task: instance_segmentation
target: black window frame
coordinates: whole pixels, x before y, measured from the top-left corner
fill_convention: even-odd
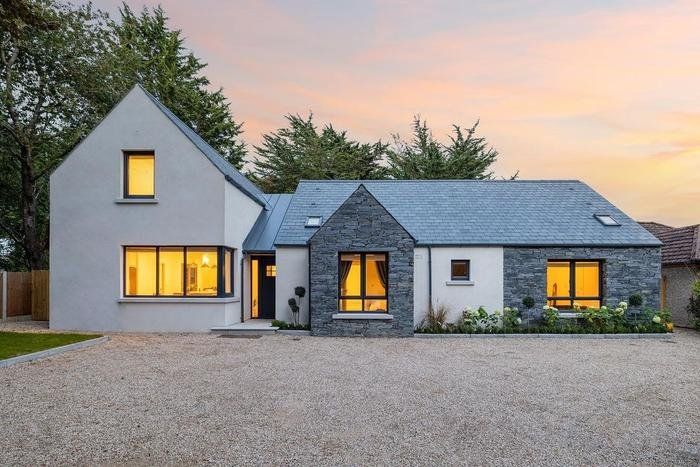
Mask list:
[[[353,251],[338,252],[338,280],[337,287],[338,293],[337,308],[339,313],[346,313],[351,314],[362,313],[389,314],[389,278],[390,256],[388,252],[382,251],[363,251],[361,252]],[[384,255],[387,269],[387,283],[385,289],[385,293],[383,296],[371,295],[366,294],[366,255]],[[340,272],[341,271],[342,255],[360,255],[360,296],[350,295],[341,295],[342,285],[342,278]],[[386,300],[387,305],[385,311],[370,311],[364,310],[366,300]],[[353,311],[341,310],[340,304],[342,300],[361,300],[363,310],[357,311]]]
[[[450,276],[452,281],[471,281],[471,267],[469,259],[452,259],[450,265],[451,265]],[[458,263],[465,263],[466,267],[467,275],[465,276],[456,276],[454,273],[454,265]]]
[[[574,309],[573,304],[578,301],[591,301],[595,300],[599,302],[601,307],[603,303],[604,292],[603,288],[604,282],[603,278],[604,274],[603,270],[604,264],[604,260],[598,259],[548,259],[545,274],[548,274],[549,263],[569,263],[569,278],[570,282],[569,291],[569,296],[563,297],[551,297],[547,295],[546,299],[549,306],[554,306],[559,309]],[[599,277],[598,292],[599,296],[576,296],[576,286],[575,277],[576,263],[598,263],[598,273]],[[554,303],[568,300],[570,305],[554,305]],[[546,287],[547,278],[545,275],[545,289]]]
[[[156,193],[156,171],[155,150],[123,150],[123,199],[155,199]],[[153,157],[153,195],[133,195],[129,194],[129,160],[130,156],[142,156],[145,155],[149,155]]]
[[[122,294],[124,298],[193,298],[210,299],[231,297],[235,297],[235,250],[237,249],[218,245],[124,245],[122,248]],[[217,253],[217,295],[187,295],[187,252],[188,248],[197,249],[216,249]],[[155,266],[156,276],[156,280],[155,295],[137,295],[127,294],[127,261],[126,259],[127,251],[132,248],[154,248],[156,252]],[[183,255],[183,295],[168,295],[160,294],[160,286],[159,282],[160,276],[160,250],[163,248],[181,248]],[[229,251],[231,254],[230,275],[231,279],[231,293],[225,293],[225,251]]]

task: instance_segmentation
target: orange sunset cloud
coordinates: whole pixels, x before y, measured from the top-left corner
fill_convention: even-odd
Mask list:
[[[161,2],[171,19],[171,26],[184,30],[188,47],[210,64],[205,72],[215,86],[223,86],[236,119],[245,122],[245,138],[251,153],[263,134],[284,125],[284,114],[314,112],[318,122],[331,122],[359,140],[388,139],[393,132],[407,135],[413,114],[421,114],[439,139],[445,139],[453,123],[468,125],[481,118],[480,131],[502,155],[495,168],[498,176],[508,176],[519,170],[521,178],[581,178],[634,218],[678,225],[700,223],[700,3],[692,1],[537,2],[467,2],[439,0],[424,2],[365,0],[355,2],[269,1],[220,2],[214,1],[161,0],[145,3],[151,6]],[[96,0],[96,6],[115,13],[120,1]],[[133,8],[140,8],[144,1],[128,1]]]

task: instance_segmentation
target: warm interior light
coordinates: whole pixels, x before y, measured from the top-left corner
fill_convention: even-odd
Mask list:
[[[127,176],[127,196],[138,196],[147,197],[154,196],[154,154],[129,154],[127,164],[128,171]]]

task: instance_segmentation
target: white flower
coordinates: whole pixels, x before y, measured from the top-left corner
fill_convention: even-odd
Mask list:
[[[516,324],[520,325],[522,322],[521,317],[520,319],[519,317],[515,319]]]
[[[661,323],[661,319],[659,315],[655,315],[652,320],[654,323],[659,324]]]
[[[504,307],[504,310],[502,311],[507,312],[511,311],[511,308],[509,307]]]
[[[604,311],[608,309],[608,307],[604,305],[599,308],[601,309],[599,310]]]
[[[493,314],[496,316],[500,316],[501,314],[502,313],[498,310],[495,310]]]
[[[621,301],[619,304],[619,307],[623,308],[627,308],[628,306],[628,305],[625,301]]]
[[[543,310],[548,310],[549,308],[549,306],[548,305],[544,305],[543,308]]]

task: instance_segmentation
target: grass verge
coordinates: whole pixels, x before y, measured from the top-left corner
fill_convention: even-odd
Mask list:
[[[100,337],[100,335],[90,334],[75,334],[47,333],[15,332],[0,332],[0,360],[70,344]]]

